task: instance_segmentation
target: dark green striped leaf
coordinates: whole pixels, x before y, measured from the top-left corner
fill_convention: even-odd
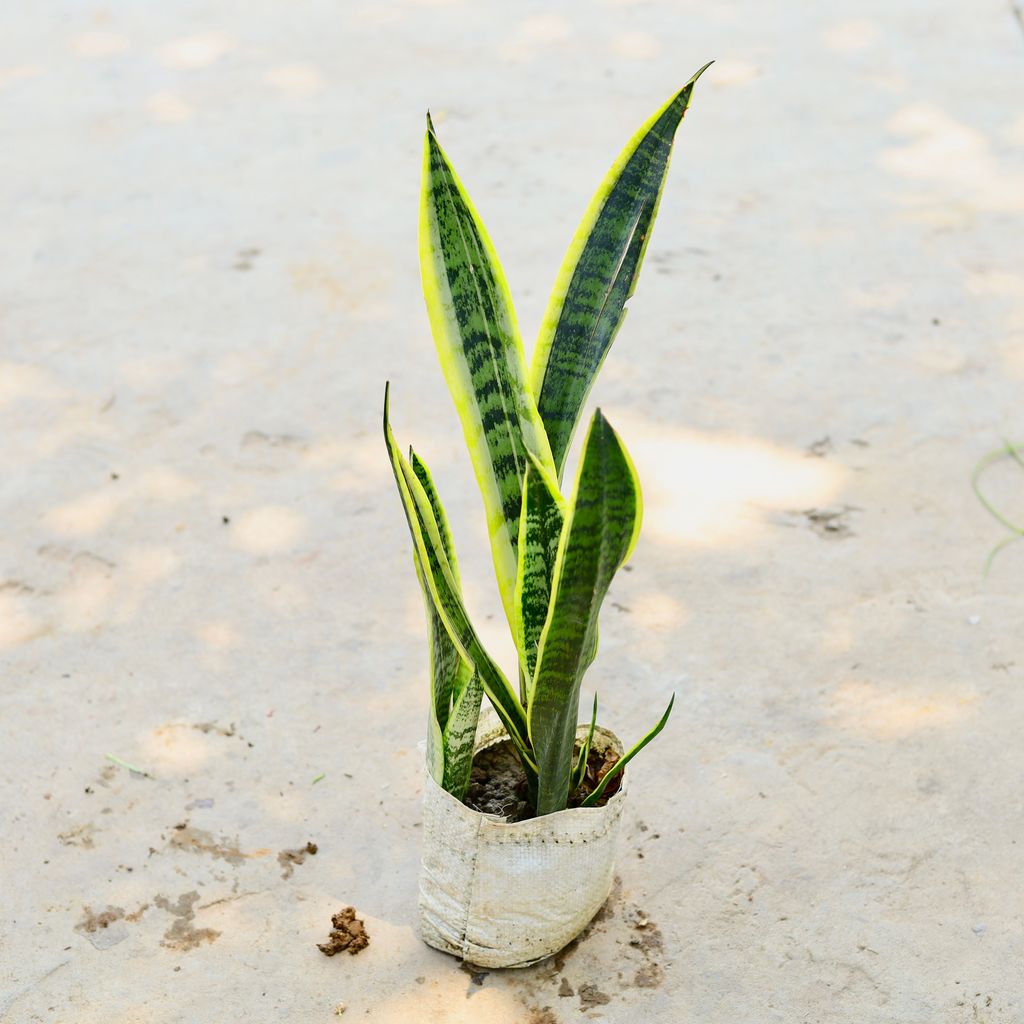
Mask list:
[[[549,444],[527,380],[523,347],[504,273],[483,225],[428,122],[425,144],[420,229],[420,258],[424,294],[441,365],[460,418],[476,475],[484,499],[493,556],[501,595],[509,623],[514,624],[513,600],[517,563],[516,553],[523,478],[531,454],[555,482],[555,472]]]
[[[446,758],[442,720],[447,721],[452,689],[461,667],[465,663],[452,643],[440,618],[435,611],[428,585],[424,576],[418,555],[414,548],[413,559],[424,600],[428,623],[428,647],[431,678],[431,698],[428,709],[426,760],[431,775],[439,785],[443,785]]]
[[[581,806],[595,806],[605,791],[609,783],[625,768],[626,764],[662,731],[671,713],[674,702],[674,693],[668,706],[656,726],[633,747],[622,756],[602,778],[596,788],[581,802]]]
[[[591,422],[556,561],[549,611],[540,642],[528,714],[529,732],[538,770],[537,815],[562,810],[567,804],[582,676],[596,649],[598,613],[613,576],[630,554],[641,522],[641,498],[635,470],[618,437],[598,409]]]
[[[462,656],[453,642],[436,608],[418,556],[414,550],[414,559],[426,606],[432,689],[431,715],[428,724],[427,761],[434,779],[446,790],[461,800],[468,784],[482,693],[482,689],[470,663]],[[459,577],[454,545],[448,521],[430,471],[423,460],[410,448],[409,462],[427,497],[455,586],[459,588]]]
[[[432,701],[439,731],[446,728],[455,690],[463,688],[473,669],[458,652],[436,610],[427,584],[422,575],[422,568],[414,553],[417,572],[423,592],[428,622],[428,639],[431,669]],[[454,547],[447,518],[429,470],[425,463],[410,449],[410,463],[427,496],[436,522],[441,543],[456,587],[460,586]]]
[[[461,656],[474,668],[483,689],[487,694],[519,752],[528,776],[535,768],[528,743],[525,713],[511,685],[484,649],[470,622],[445,552],[429,498],[420,481],[402,455],[389,424],[389,389],[385,388],[384,431],[387,449],[421,570],[436,612]]]
[[[538,644],[548,613],[551,584],[564,518],[564,504],[559,494],[552,489],[547,478],[533,466],[529,466],[524,480],[523,495],[523,509],[519,524],[518,567],[515,594],[515,639],[521,662],[521,700],[528,705],[530,684],[533,678]]]
[[[669,166],[674,135],[688,107],[693,87],[706,65],[634,134],[599,187],[572,241],[551,294],[531,366],[530,381],[550,443],[559,478],[583,406],[625,314],[625,304],[634,291]]]
[[[444,764],[442,787],[460,800],[464,797],[469,783],[478,720],[483,690],[479,675],[472,673],[464,682],[461,690],[455,693],[450,716],[443,732]]]

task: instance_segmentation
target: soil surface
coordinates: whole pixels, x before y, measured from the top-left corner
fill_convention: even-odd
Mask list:
[[[348,906],[332,916],[332,928],[327,942],[317,945],[319,950],[329,957],[346,950],[351,955],[355,955],[368,946],[369,938],[363,921],[355,916],[355,908]]]
[[[510,822],[522,821],[535,816],[529,803],[526,777],[512,742],[505,740],[478,752],[474,758],[469,785],[464,803],[472,809],[484,813],[495,814]],[[579,790],[570,800],[570,806],[577,806],[590,794],[616,762],[617,756],[612,749],[601,750],[591,749],[583,783]],[[598,806],[604,806],[620,787],[621,775],[611,781],[598,802]],[[579,744],[574,747],[574,757],[579,757]]]

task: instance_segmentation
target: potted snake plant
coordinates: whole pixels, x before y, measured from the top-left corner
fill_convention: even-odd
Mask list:
[[[673,702],[646,736],[626,751],[612,732],[596,726],[596,697],[587,723],[578,722],[581,682],[598,649],[598,614],[615,572],[628,560],[639,534],[642,503],[637,474],[621,440],[599,409],[591,418],[572,487],[563,486],[566,457],[592,385],[614,339],[637,281],[667,173],[674,138],[702,69],[634,134],[605,177],[573,238],[552,292],[529,370],[506,279],[486,231],[427,117],[420,219],[420,253],[423,289],[440,363],[458,413],[483,498],[500,595],[518,653],[517,687],[483,647],[463,602],[453,537],[432,474],[417,452],[403,453],[389,423],[389,387],[383,400],[386,447],[412,538],[413,560],[426,608],[431,663],[419,924],[425,942],[484,967],[522,966],[554,953],[578,935],[610,892],[615,843],[626,792],[624,767],[665,727]],[[480,715],[483,695],[494,712]]]

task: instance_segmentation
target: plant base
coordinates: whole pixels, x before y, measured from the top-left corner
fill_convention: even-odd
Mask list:
[[[424,794],[424,840],[420,880],[420,932],[425,943],[478,966],[494,968],[527,966],[560,951],[586,927],[610,894],[616,845],[626,793],[626,780],[604,807],[568,809],[554,814],[513,823],[470,809],[439,787],[427,773]],[[499,725],[478,733],[477,750],[507,738]],[[612,732],[598,728],[593,739],[597,748],[612,746],[621,755],[621,745]]]

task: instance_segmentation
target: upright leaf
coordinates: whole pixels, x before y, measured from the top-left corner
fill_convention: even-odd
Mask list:
[[[435,608],[427,583],[422,574],[422,567],[414,552],[417,573],[423,592],[428,622],[428,640],[431,670],[432,700],[439,730],[443,731],[446,727],[455,689],[462,690],[473,669],[458,652]],[[448,521],[429,470],[425,463],[410,448],[410,463],[428,498],[436,522],[441,543],[456,587],[460,586],[457,563]]]
[[[524,480],[523,495],[523,509],[519,524],[518,567],[515,594],[515,618],[514,635],[521,662],[521,699],[526,705],[535,668],[537,647],[547,617],[553,571],[564,520],[564,503],[557,491],[551,488],[549,480],[534,467],[529,466]]]
[[[426,607],[431,674],[431,713],[428,723],[427,760],[432,776],[445,789],[461,800],[468,784],[482,691],[471,664],[461,655],[451,638],[436,608],[418,556],[414,549],[414,560]],[[420,457],[410,449],[409,462],[427,497],[438,529],[438,534],[455,586],[459,589],[459,576],[453,541],[445,512],[429,469]]]
[[[593,704],[591,721],[588,732],[580,747],[580,753],[576,763],[571,772],[569,788],[570,795],[574,794],[579,788],[586,774],[589,756],[595,729],[597,716],[598,698],[595,692]]]
[[[505,277],[486,231],[467,194],[437,140],[428,117],[424,154],[420,234],[420,259],[424,293],[441,366],[457,409],[485,505],[492,553],[504,608],[510,625],[514,625],[513,597],[517,565],[516,552],[523,480],[531,454],[554,481],[555,473],[550,447],[527,380],[523,347]]]
[[[386,445],[418,560],[434,606],[452,641],[463,658],[473,666],[483,689],[487,694],[516,747],[528,776],[536,770],[529,748],[525,713],[511,685],[483,647],[470,622],[441,541],[441,537],[426,491],[401,453],[389,424],[389,392],[386,388],[383,421]]]
[[[431,698],[428,708],[426,747],[426,762],[431,776],[438,785],[444,785],[446,755],[442,720],[447,721],[451,690],[455,676],[463,660],[452,644],[449,649],[455,658],[447,657],[446,644],[451,645],[441,618],[435,612],[428,585],[423,572],[418,554],[414,548],[413,559],[426,607],[428,622],[428,647],[431,678]],[[438,629],[444,633],[444,639],[439,643]]]
[[[531,366],[530,382],[550,443],[559,478],[583,406],[625,314],[625,304],[634,291],[669,166],[674,135],[688,107],[695,82],[706,68],[707,64],[634,134],[600,185],[570,245],[550,297]]]
[[[641,520],[641,496],[635,471],[623,445],[598,409],[591,423],[557,556],[548,616],[541,637],[528,712],[529,736],[536,755],[538,774],[537,814],[541,815],[562,809],[567,805],[581,680],[596,648],[598,613],[615,571],[626,561],[635,543]]]

